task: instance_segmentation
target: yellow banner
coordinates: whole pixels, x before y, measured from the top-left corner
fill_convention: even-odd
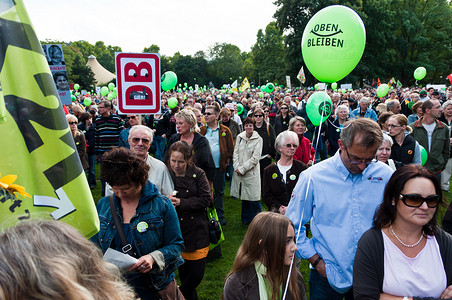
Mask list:
[[[0,223],[10,226],[20,220],[38,217],[62,220],[79,229],[81,233],[88,237],[96,233],[100,227],[93,199],[71,134],[46,59],[21,0],[4,0],[0,6],[0,154]]]
[[[248,80],[246,76],[242,83],[240,87],[239,88],[240,92],[242,92],[248,89],[249,87],[250,89],[250,85]]]

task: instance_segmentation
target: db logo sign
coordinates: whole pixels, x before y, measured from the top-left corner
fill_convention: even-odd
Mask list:
[[[160,112],[160,56],[157,54],[144,53],[140,54],[130,53],[116,53],[115,63],[116,62],[117,85],[118,105],[118,109],[121,114],[154,114]]]

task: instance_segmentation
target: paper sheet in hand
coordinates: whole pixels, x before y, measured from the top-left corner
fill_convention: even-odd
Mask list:
[[[118,251],[111,248],[108,248],[103,257],[104,261],[106,261],[115,265],[116,265],[121,272],[125,272],[138,261],[137,259],[127,254]]]

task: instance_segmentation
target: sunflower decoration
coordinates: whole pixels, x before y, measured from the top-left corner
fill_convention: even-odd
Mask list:
[[[0,196],[3,196],[2,195],[8,199],[12,199],[17,198],[18,195],[22,195],[24,197],[31,197],[26,191],[25,193],[25,188],[22,186],[12,183],[17,179],[17,175],[7,175],[0,178]]]

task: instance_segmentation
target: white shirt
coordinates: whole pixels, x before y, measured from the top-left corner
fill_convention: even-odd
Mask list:
[[[439,246],[434,236],[428,236],[426,244],[416,257],[412,258],[407,257],[389,238],[383,231],[384,251],[384,269],[383,292],[396,296],[421,297],[430,297],[439,298],[441,294],[447,287],[446,275],[440,251]]]
[[[432,122],[434,123],[428,125],[426,124],[422,124],[425,129],[426,129],[428,137],[428,147],[429,147],[428,151],[429,153],[431,149],[432,139],[433,132],[436,126],[436,122]]]

